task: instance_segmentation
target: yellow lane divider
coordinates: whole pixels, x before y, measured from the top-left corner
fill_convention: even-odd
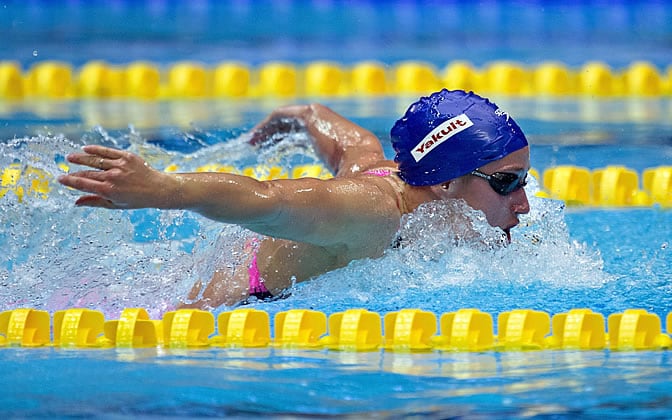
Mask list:
[[[672,166],[659,166],[645,169],[640,176],[635,170],[621,165],[612,165],[592,170],[584,167],[569,165],[562,165],[545,169],[542,176],[534,169],[529,172],[536,178],[541,180],[540,185],[544,188],[537,195],[564,201],[571,206],[616,207],[645,207],[654,205],[666,208],[672,207]],[[13,163],[0,169],[0,201],[16,198],[19,203],[28,203],[34,200],[46,200],[55,185],[54,175],[36,167]],[[212,163],[195,168],[197,172],[222,172],[243,174],[260,180],[281,179],[294,179],[306,177],[329,179],[333,175],[323,166],[318,164],[298,165],[292,168],[262,165],[251,166],[240,169],[230,165],[222,165]],[[164,170],[174,172],[180,169],[177,165],[171,164]],[[59,168],[64,172],[69,172],[69,166],[60,163]]]
[[[644,169],[641,178],[642,189],[640,189],[640,177],[637,172],[624,166],[612,165],[593,170],[583,167],[566,165],[548,168],[544,172],[542,177],[544,190],[543,195],[547,197],[563,200],[569,205],[618,207],[625,206],[642,206],[659,205],[667,208],[672,207],[672,166],[662,166]]]
[[[493,61],[479,68],[466,61],[453,61],[440,68],[430,63],[419,61],[402,61],[390,64],[369,60],[346,65],[331,61],[315,61],[300,65],[286,62],[270,61],[255,67],[241,62],[227,61],[212,65],[189,61],[180,61],[165,66],[145,61],[138,61],[123,65],[113,65],[101,60],[92,60],[77,68],[64,61],[42,61],[25,70],[15,61],[0,61],[0,99],[19,100],[25,98],[83,99],[88,98],[130,98],[146,100],[167,99],[290,97],[332,97],[428,94],[442,88],[473,90],[485,95],[539,96],[624,97],[655,97],[672,95],[672,66],[662,69],[647,61],[634,61],[625,68],[615,69],[601,61],[589,61],[578,67],[570,67],[561,62],[551,61],[528,65],[513,61]]]
[[[29,199],[39,199],[46,200],[54,182],[54,177],[49,173],[43,170],[28,165],[24,166],[17,163],[13,163],[1,169],[0,176],[0,201],[7,196],[10,192],[15,195],[19,203],[23,203]]]
[[[220,313],[217,318],[210,312],[193,309],[183,309],[166,313],[162,320],[151,320],[143,308],[126,308],[118,320],[105,320],[101,311],[78,308],[56,311],[53,315],[53,342],[50,337],[51,319],[48,312],[27,308],[0,312],[0,345],[19,347],[49,346],[83,348],[118,347],[153,347],[182,348],[209,347],[274,347],[360,351],[424,352],[429,351],[510,351],[556,349],[571,350],[601,350],[606,349],[622,351],[668,349],[672,346],[672,311],[666,317],[667,332],[663,332],[660,317],[643,309],[631,309],[609,315],[606,321],[603,315],[586,308],[579,308],[551,316],[546,312],[527,309],[517,309],[500,313],[496,319],[498,335],[494,333],[494,322],[491,314],[470,308],[438,315],[419,309],[404,309],[383,315],[360,308],[327,315],[319,310],[293,309],[275,314],[273,337],[269,313],[262,310],[245,308]]]

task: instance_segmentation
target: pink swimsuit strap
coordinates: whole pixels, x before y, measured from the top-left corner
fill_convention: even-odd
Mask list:
[[[365,171],[364,174],[377,176],[382,177],[391,175],[394,172],[390,169],[380,168],[375,168],[377,169],[373,169]]]

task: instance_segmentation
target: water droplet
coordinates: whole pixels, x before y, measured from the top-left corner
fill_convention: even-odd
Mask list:
[[[36,48],[34,51],[33,49],[32,55],[35,57],[39,56],[38,55],[38,51]]]

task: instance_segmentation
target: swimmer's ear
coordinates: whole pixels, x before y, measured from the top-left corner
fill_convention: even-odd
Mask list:
[[[448,194],[450,194],[449,190],[451,185],[451,181],[447,181],[440,184],[437,184],[431,187],[435,194],[442,198],[448,198]]]

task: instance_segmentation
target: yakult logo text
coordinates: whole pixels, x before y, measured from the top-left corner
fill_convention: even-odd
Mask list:
[[[417,163],[418,162],[436,147],[447,140],[451,137],[468,128],[473,125],[472,121],[463,113],[444,122],[433,130],[419,143],[415,146],[411,153]]]

